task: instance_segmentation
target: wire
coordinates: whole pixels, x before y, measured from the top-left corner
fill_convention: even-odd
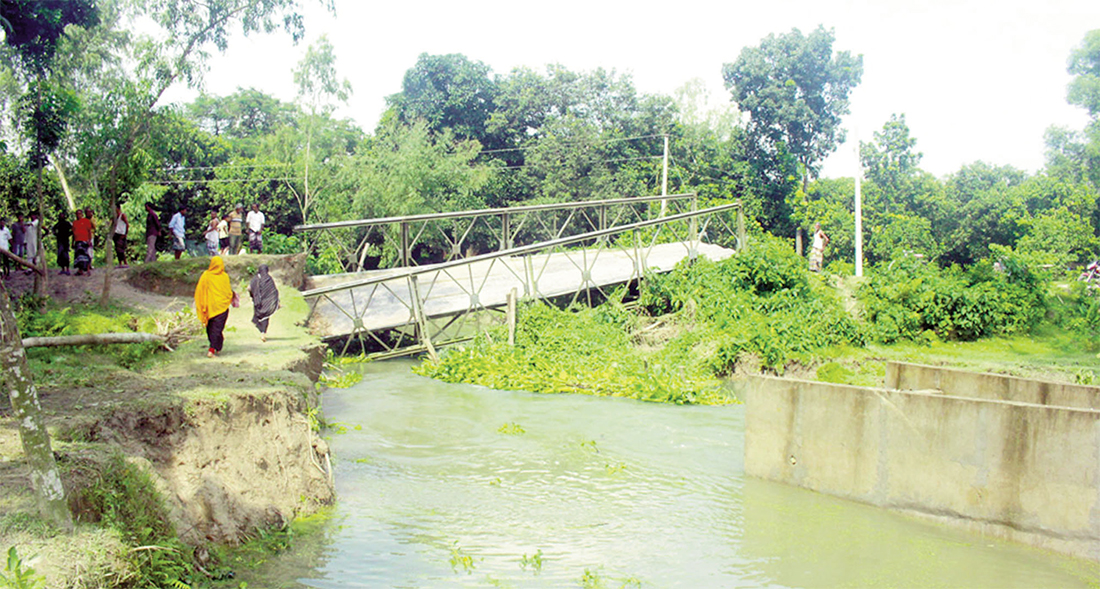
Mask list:
[[[289,181],[290,180],[301,180],[301,178],[293,177],[286,177],[282,178],[232,179],[191,180],[151,180],[150,183],[155,184],[199,184],[222,183],[247,182]]]
[[[603,163],[608,163],[626,161],[660,159],[664,156],[636,156],[638,157],[622,158],[617,158],[605,160],[600,160],[596,162],[591,162],[592,165]],[[532,167],[541,167],[543,164],[518,164],[514,165],[497,167],[491,169],[510,170]],[[557,168],[566,167],[562,165],[558,165]]]
[[[660,137],[664,137],[666,134],[652,134],[647,135],[623,138],[613,138],[594,142],[594,144],[599,144],[604,145],[616,142],[627,141]],[[534,148],[538,146],[530,146],[528,147],[506,148],[487,150],[483,150],[478,153],[480,154],[520,151],[525,151]],[[571,144],[585,142],[582,140],[576,140],[572,141],[565,141],[564,144]]]
[[[290,167],[294,164],[266,164],[244,165],[224,164],[226,165],[212,166],[178,167],[171,167],[157,168],[158,171],[175,172],[190,170],[209,170],[222,169],[245,168],[284,167]]]

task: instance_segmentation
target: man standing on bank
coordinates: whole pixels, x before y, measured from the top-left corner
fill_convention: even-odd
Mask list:
[[[824,249],[830,241],[828,237],[821,228],[820,223],[815,223],[812,245],[811,251],[809,255],[809,271],[821,273],[823,260],[823,253]]]
[[[234,211],[230,213],[229,226],[229,237],[230,241],[229,252],[230,255],[236,255],[240,253],[243,232],[242,227],[244,220],[244,216],[243,205],[238,203],[235,207]]]
[[[146,202],[144,206],[147,214],[146,219],[146,241],[147,247],[146,254],[144,259],[145,263],[155,262],[157,257],[156,245],[158,237],[164,234],[164,230],[159,220],[157,213],[150,202]]]
[[[253,203],[246,217],[245,222],[247,228],[250,253],[257,254],[262,253],[262,231],[265,220],[264,214],[260,212],[258,203]]]
[[[68,219],[68,212],[63,209],[59,211],[58,220],[53,227],[52,231],[57,243],[57,263],[61,270],[59,274],[66,275],[70,275],[70,247],[72,240],[72,224]]]
[[[113,227],[114,226],[112,237],[115,249],[115,254],[119,267],[127,268],[127,238],[129,227],[129,221],[127,216],[122,210],[120,205],[116,205]]]
[[[169,228],[173,235],[173,247],[175,259],[179,259],[186,248],[185,233],[185,217],[188,211],[187,206],[181,206],[176,214],[174,214],[169,223]]]

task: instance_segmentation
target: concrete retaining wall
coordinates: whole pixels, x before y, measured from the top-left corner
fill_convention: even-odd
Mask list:
[[[1100,411],[955,397],[946,395],[857,387],[755,376],[745,390],[746,416],[745,470],[749,475],[790,484],[879,506],[921,513],[977,531],[1100,561]]]
[[[887,362],[885,388],[903,390],[933,390],[955,396],[1090,409],[1100,409],[1100,387],[1029,379],[989,373],[979,373],[941,367],[897,362]]]

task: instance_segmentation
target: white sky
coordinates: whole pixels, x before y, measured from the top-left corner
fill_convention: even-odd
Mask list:
[[[213,56],[205,90],[223,96],[239,87],[254,87],[289,102],[295,95],[291,71],[315,38],[327,33],[336,51],[338,73],[351,81],[355,93],[338,115],[352,118],[370,133],[384,108],[384,97],[400,90],[401,79],[420,53],[461,53],[503,75],[519,65],[542,71],[547,63],[560,63],[572,70],[611,69],[632,75],[640,92],[669,94],[692,78],[702,78],[723,101],[728,96],[722,86],[721,64],[734,61],[744,46],[755,46],[770,33],[785,33],[796,27],[807,33],[820,24],[836,29],[834,48],[864,55],[864,75],[853,95],[845,127],[867,141],[893,113],[904,113],[927,170],[941,177],[977,160],[1034,171],[1043,166],[1043,133],[1051,124],[1081,129],[1087,120],[1083,110],[1065,103],[1067,57],[1089,30],[1100,27],[1100,0],[775,0],[768,2],[685,0],[677,2],[609,2],[598,0],[525,3],[512,0],[438,0],[382,3],[338,0],[336,17],[308,3],[306,13],[307,38],[295,47],[285,33],[233,38],[226,54]],[[852,176],[855,161],[851,140],[825,163],[823,177]],[[178,89],[168,96],[169,101],[188,100],[194,94]]]

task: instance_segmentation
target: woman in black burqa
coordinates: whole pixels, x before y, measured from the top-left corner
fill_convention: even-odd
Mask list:
[[[274,279],[270,276],[268,264],[259,265],[258,274],[250,281],[249,292],[253,300],[254,310],[253,322],[261,333],[261,341],[266,341],[266,334],[269,323],[269,319],[279,307],[279,294]]]

